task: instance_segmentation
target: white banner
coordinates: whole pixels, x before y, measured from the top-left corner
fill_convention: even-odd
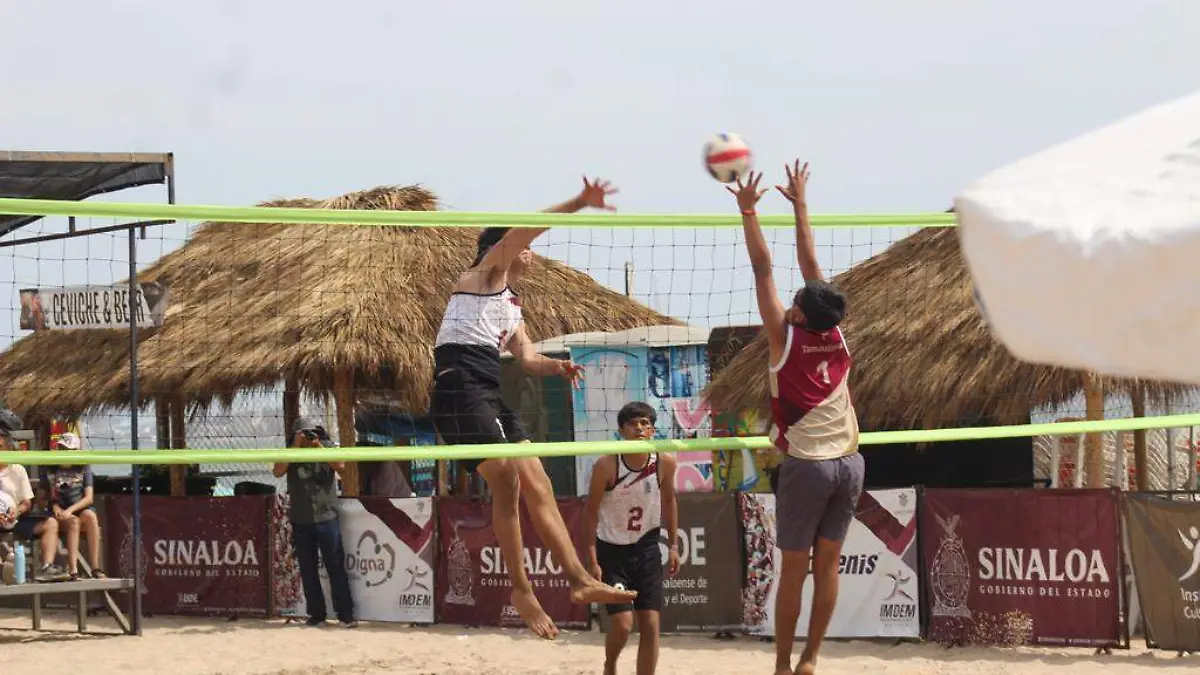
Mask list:
[[[367,498],[360,499],[342,498],[338,503],[340,526],[350,589],[354,601],[356,618],[367,621],[417,623],[434,623],[433,594],[434,585],[433,552],[436,542],[434,535],[433,500],[429,497],[403,499]],[[281,615],[304,616],[307,610],[300,592],[292,607],[279,606]],[[322,563],[319,572],[329,615],[334,613],[327,571]]]
[[[138,284],[137,292],[131,303],[128,285],[70,287],[53,289],[20,289],[21,312],[19,325],[22,330],[116,329],[129,328],[132,313],[139,328],[162,326],[169,297],[167,286],[158,282]]]
[[[827,634],[829,638],[919,637],[919,577],[917,573],[916,494],[913,488],[864,492],[856,518],[852,522],[842,551],[837,605]],[[744,605],[746,628],[751,634],[770,635],[774,633],[774,611],[777,589],[776,576],[783,557],[775,544],[775,494],[742,493],[743,518],[748,556],[748,577]],[[813,594],[813,582],[810,574],[804,584],[800,617],[796,629],[796,636],[804,636],[807,632]]]

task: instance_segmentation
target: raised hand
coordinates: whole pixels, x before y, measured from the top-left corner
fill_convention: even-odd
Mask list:
[[[757,203],[768,189],[759,190],[758,186],[763,175],[761,171],[755,174],[752,170],[748,175],[748,180],[744,184],[740,176],[736,179],[737,191],[726,185],[726,189],[735,196],[740,211],[744,213],[753,211]]]
[[[788,179],[786,186],[776,185],[777,190],[794,205],[806,205],[806,188],[809,175],[809,163],[805,162],[802,167],[797,159],[792,167],[785,164],[785,171]]]
[[[588,178],[584,175],[583,180],[584,187],[578,195],[577,200],[581,207],[588,207],[610,211],[616,211],[615,207],[606,203],[606,198],[618,192],[618,188],[612,187],[611,182],[597,178],[593,181],[589,182]]]

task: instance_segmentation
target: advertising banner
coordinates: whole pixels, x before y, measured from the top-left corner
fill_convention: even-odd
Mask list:
[[[396,499],[363,497],[338,499],[339,523],[345,559],[341,562],[345,567],[355,608],[355,617],[361,620],[384,622],[433,623],[433,561],[435,542],[432,497]],[[282,568],[276,575],[277,603],[281,614],[303,617],[307,613],[285,511],[282,524],[289,534],[284,541]],[[333,606],[328,574],[322,560],[319,572],[327,609],[332,614]]]
[[[929,640],[962,644],[1026,644],[1078,646],[1116,645],[1120,640],[1119,537],[1116,490],[977,489],[926,489],[921,524],[926,580],[929,590]]]
[[[845,540],[839,566],[839,596],[827,635],[832,638],[871,637],[920,637],[917,526],[915,489],[901,489],[865,491],[860,499],[856,515]],[[746,582],[743,592],[743,615],[746,628],[751,634],[770,635],[774,634],[774,611],[782,553],[775,545],[776,519],[774,494],[740,493],[746,561]],[[813,580],[811,574],[806,577],[796,636],[807,634],[813,594]]]
[[[663,632],[723,632],[741,629],[741,584],[730,583],[731,574],[739,572],[742,565],[736,495],[731,493],[692,493],[678,495],[679,527],[676,537],[680,558],[679,573],[673,578],[664,580],[664,602],[659,628]],[[660,548],[666,563],[668,546],[664,529],[661,536]]]
[[[210,498],[202,497],[183,498],[146,496],[141,498],[142,538],[143,609],[147,613],[263,616],[267,614],[269,582],[268,509],[273,498],[254,496]],[[132,496],[106,496],[106,528],[104,534],[108,545],[109,569],[118,570],[121,577],[133,578]]]
[[[438,554],[435,590],[435,605],[437,620],[446,623],[480,626],[520,627],[525,626],[511,603],[511,585],[507,570],[508,561],[502,557],[492,523],[492,507],[490,503],[454,498],[441,498],[437,500],[438,532]],[[525,566],[538,598],[545,611],[560,628],[586,628],[590,626],[589,606],[571,603],[569,585],[562,568],[544,545],[532,525],[522,501],[520,517]],[[559,498],[558,505],[568,529],[574,536],[577,554],[582,553],[582,532],[583,500],[578,498]]]
[[[1146,624],[1147,640],[1160,649],[1200,652],[1200,503],[1189,501],[1175,501],[1148,494],[1128,493],[1122,496],[1122,506],[1126,521],[1130,554],[1142,616]]]

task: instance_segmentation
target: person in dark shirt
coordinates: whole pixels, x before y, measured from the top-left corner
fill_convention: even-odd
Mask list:
[[[77,577],[78,559],[81,534],[86,537],[88,545],[88,561],[94,578],[105,578],[100,557],[101,545],[100,523],[94,507],[93,474],[89,466],[79,466],[43,467],[39,483],[49,491],[49,509],[60,525],[60,532],[65,533],[68,555],[67,569],[72,578]],[[81,449],[81,440],[76,434],[67,432],[61,435],[55,445],[56,450],[76,451]]]
[[[341,538],[336,487],[337,474],[345,465],[341,463],[315,463],[275,463],[273,472],[276,477],[287,476],[287,491],[290,497],[289,518],[293,533],[293,544],[300,572],[309,617],[306,624],[310,626],[322,626],[328,617],[318,567],[322,559],[329,577],[334,610],[341,624],[349,628],[357,627],[345,564],[345,555]],[[330,440],[325,428],[304,416],[295,421],[290,447],[317,448],[330,446]]]

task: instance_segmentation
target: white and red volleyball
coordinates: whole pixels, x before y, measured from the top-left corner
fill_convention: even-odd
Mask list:
[[[752,166],[753,155],[747,143],[738,133],[719,133],[709,139],[704,148],[705,165],[710,175],[721,183],[729,183],[734,181],[740,176],[749,171]]]

